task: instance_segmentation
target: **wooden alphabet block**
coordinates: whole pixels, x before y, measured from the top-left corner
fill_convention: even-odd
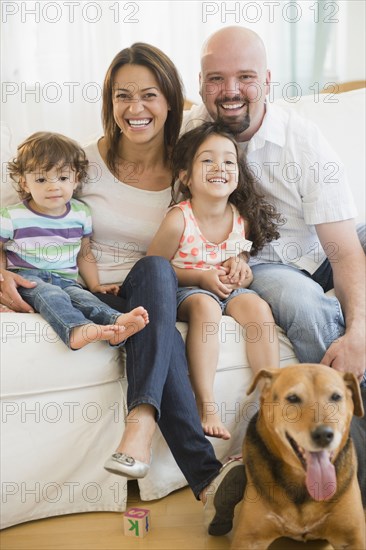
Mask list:
[[[142,538],[148,533],[151,527],[150,513],[150,509],[136,508],[131,508],[124,513],[124,532],[125,536],[133,536]]]

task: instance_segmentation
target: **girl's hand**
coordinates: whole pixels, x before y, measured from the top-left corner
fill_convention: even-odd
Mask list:
[[[219,298],[224,299],[230,295],[232,290],[225,284],[220,280],[220,273],[222,276],[226,276],[224,270],[213,268],[215,269],[203,270],[200,273],[200,282],[199,286],[203,289],[208,290],[218,296]]]
[[[34,311],[32,307],[24,301],[18,292],[17,287],[21,286],[27,288],[31,288],[36,286],[36,283],[23,278],[21,275],[14,273],[8,270],[2,269],[0,273],[0,302],[8,308],[16,312],[29,313],[33,313]]]
[[[235,257],[231,257],[222,264],[227,272],[225,275],[220,276],[220,281],[225,284],[228,285],[231,290],[239,288],[246,288],[250,285],[253,280],[253,277],[251,269],[244,258],[240,255]]]
[[[117,296],[120,288],[120,286],[116,284],[99,284],[91,289],[90,289],[93,293],[112,294],[116,296]]]

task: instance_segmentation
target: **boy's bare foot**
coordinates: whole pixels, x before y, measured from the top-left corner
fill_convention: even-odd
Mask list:
[[[110,344],[115,345],[119,344],[120,342],[138,332],[144,328],[149,322],[148,312],[141,306],[140,306],[127,313],[119,316],[116,322],[116,326],[124,326],[123,339],[118,341],[119,336],[117,334],[110,339]]]
[[[210,437],[223,438],[221,439],[227,440],[231,438],[231,434],[226,428],[221,421],[218,413],[214,411],[210,410],[209,404],[213,403],[213,401],[207,401],[209,402],[197,403],[198,409],[200,413],[202,427],[205,434]]]
[[[71,330],[70,339],[70,347],[74,350],[80,349],[93,342],[104,340],[111,341],[112,337],[115,340],[116,344],[121,342],[126,338],[125,334],[125,330],[123,326],[115,325],[99,325],[92,323],[87,324],[75,327]]]

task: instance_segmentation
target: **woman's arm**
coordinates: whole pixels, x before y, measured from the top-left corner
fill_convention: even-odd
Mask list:
[[[0,242],[0,302],[8,308],[12,309],[13,311],[25,313],[33,313],[34,311],[32,307],[24,301],[18,292],[16,287],[23,286],[21,287],[31,288],[37,285],[36,283],[28,281],[19,275],[6,269],[7,265],[6,255],[2,244]]]
[[[81,247],[77,259],[77,263],[80,274],[87,287],[91,292],[110,293],[117,295],[120,287],[116,284],[100,285],[98,270],[95,257],[91,249],[89,237],[84,237],[81,241]]]

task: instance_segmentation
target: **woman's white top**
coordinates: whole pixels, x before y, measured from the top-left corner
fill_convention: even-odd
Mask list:
[[[100,280],[101,284],[114,283],[122,283],[135,263],[146,255],[146,251],[162,220],[168,208],[171,198],[171,187],[160,191],[150,191],[137,188],[120,181],[111,173],[101,156],[98,149],[98,140],[89,144],[84,148],[89,162],[89,180],[83,187],[80,198],[91,209],[93,224],[93,233],[91,239],[91,246],[97,261]]]

